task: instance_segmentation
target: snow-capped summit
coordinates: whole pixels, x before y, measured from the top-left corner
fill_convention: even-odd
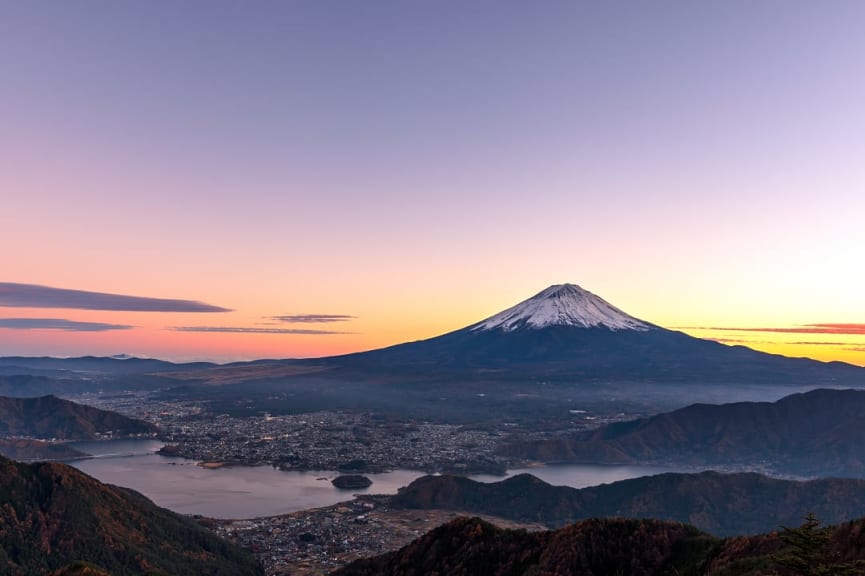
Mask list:
[[[522,328],[537,329],[553,326],[568,326],[588,328],[604,327],[614,331],[621,330],[630,330],[643,331],[650,330],[653,326],[629,315],[592,293],[576,285],[570,284],[561,284],[551,286],[534,296],[469,328],[474,331],[485,331],[498,329],[509,332]]]

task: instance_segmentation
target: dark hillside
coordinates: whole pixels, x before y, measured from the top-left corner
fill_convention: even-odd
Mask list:
[[[502,530],[477,518],[459,518],[428,533],[400,550],[374,558],[359,560],[335,572],[332,576],[417,576],[434,574],[507,576],[528,575],[544,576],[593,575],[652,576],[658,574],[697,575],[696,571],[686,569],[687,563],[701,566],[717,543],[694,528],[680,524],[645,520],[589,520],[551,532],[529,533],[522,531]]]
[[[865,391],[819,389],[805,393],[789,395],[775,402],[742,402],[720,405],[696,404],[674,411],[638,420],[611,424],[591,432],[577,434],[572,437],[538,441],[509,447],[505,450],[510,456],[545,461],[608,462],[659,462],[704,466],[733,465],[740,466],[769,465],[777,472],[807,476],[865,476]]]
[[[805,534],[804,545],[794,548],[777,532],[747,537],[737,537],[721,540],[682,524],[652,520],[590,519],[550,532],[528,532],[499,529],[476,518],[462,517],[437,528],[397,551],[372,558],[358,560],[335,572],[332,576],[419,576],[429,574],[451,575],[542,576],[861,576],[865,571],[865,518],[825,530],[821,525],[811,532],[803,532],[799,524],[786,533]],[[789,560],[792,551],[798,552],[810,568],[790,569]]]
[[[126,417],[120,414],[65,400],[50,395],[36,398],[20,398],[0,397],[0,437],[29,437],[46,439],[85,440],[97,438],[102,435],[124,436],[157,432],[156,426],[147,422]]]
[[[248,553],[218,538],[191,520],[156,506],[137,492],[103,484],[71,467],[56,463],[21,464],[0,457],[0,573],[15,576],[46,575],[65,568],[75,562],[86,562],[115,576],[155,573],[177,575],[250,576],[262,574],[262,570]],[[64,574],[88,574],[90,569],[70,567]]]
[[[664,474],[637,478],[581,489],[550,485],[530,475],[520,475],[495,483],[484,483],[457,476],[427,476],[417,479],[391,499],[391,505],[399,508],[446,509],[468,513],[489,514],[519,521],[544,523],[552,528],[587,518],[600,517],[654,518],[691,524],[704,531],[720,536],[768,532],[782,525],[796,525],[801,517],[810,511],[831,524],[865,516],[865,480],[845,479],[823,479],[804,482],[776,479],[752,473],[728,474],[704,472],[697,474]]]

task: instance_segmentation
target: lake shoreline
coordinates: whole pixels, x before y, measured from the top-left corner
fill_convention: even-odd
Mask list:
[[[372,494],[393,495],[402,487],[427,474],[423,471],[397,469],[387,472],[366,474],[373,483],[366,489],[347,492],[334,487],[327,481],[342,473],[337,470],[317,470],[293,471],[281,470],[270,465],[222,465],[203,467],[200,461],[157,454],[163,443],[152,440],[133,440],[79,444],[81,449],[93,453],[95,457],[74,461],[71,465],[103,482],[126,487],[138,491],[159,505],[179,513],[222,519],[242,519],[280,515],[329,506],[346,500],[347,496]],[[530,473],[551,484],[581,487],[669,471],[663,468],[635,466],[534,466],[509,470],[507,475],[474,474],[467,477],[480,481],[492,482],[523,473]]]

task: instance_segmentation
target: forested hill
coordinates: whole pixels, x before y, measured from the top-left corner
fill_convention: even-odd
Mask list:
[[[632,421],[615,423],[573,436],[513,445],[505,450],[508,456],[543,461],[571,461],[600,463],[663,462],[706,467],[728,465],[740,466],[769,465],[775,472],[803,476],[865,477],[865,446],[861,432],[865,427],[865,390],[816,389],[809,392],[789,395],[775,402],[741,402],[725,404],[695,404],[670,412]]]
[[[688,526],[649,520],[589,520],[554,531],[528,533],[524,531],[503,530],[477,518],[458,518],[426,534],[400,550],[369,559],[358,560],[335,572],[332,576],[417,576],[430,574],[467,575],[493,574],[510,575],[609,575],[652,576],[658,574],[692,574],[683,570],[694,559],[704,559],[717,544],[715,540]]]
[[[531,475],[523,474],[496,483],[484,483],[457,476],[427,476],[417,479],[390,500],[393,507],[428,509],[437,508],[477,514],[487,514],[524,522],[538,522],[554,527],[592,517],[654,518],[687,523],[718,536],[768,532],[782,525],[796,525],[805,513],[812,512],[828,523],[837,523],[865,516],[865,479],[825,479],[802,481],[776,479],[753,473],[723,474],[713,471],[693,474],[671,473],[642,477],[581,489],[550,485]]]
[[[786,532],[721,540],[683,524],[653,520],[617,519],[590,519],[553,531],[528,533],[524,531],[500,529],[477,518],[462,517],[437,528],[399,550],[376,557],[358,560],[335,572],[331,576],[418,576],[431,574],[452,575],[567,576],[789,576],[815,575],[850,576],[865,574],[861,561],[865,556],[865,519],[824,530],[821,526],[799,527]],[[790,568],[795,562],[805,562],[805,571]]]
[[[73,402],[49,395],[35,398],[14,398],[0,396],[0,437],[28,437],[46,439],[71,440],[82,440],[93,439],[103,435],[125,436],[145,433],[153,433],[158,430],[153,424],[140,420],[130,418],[120,414]]]
[[[233,576],[259,576],[264,572],[250,554],[212,534],[191,520],[157,506],[137,492],[101,483],[71,467],[56,463],[23,464],[0,458],[0,574],[15,576],[43,576],[60,569],[62,574],[101,574],[101,569],[115,576],[145,574]],[[100,570],[70,565],[75,562],[87,562]]]

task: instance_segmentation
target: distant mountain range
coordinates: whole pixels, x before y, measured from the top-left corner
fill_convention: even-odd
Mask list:
[[[782,566],[777,559],[785,554],[784,543],[774,534],[719,540],[683,524],[653,520],[615,519],[590,519],[554,531],[532,532],[500,529],[477,518],[458,518],[429,532],[401,549],[372,558],[358,560],[334,572],[331,576],[419,576],[428,574],[469,575],[489,574],[516,576],[756,576],[778,575],[790,576],[823,574],[837,576],[863,573],[861,562],[865,556],[862,540],[865,519],[834,527],[827,534],[826,545],[820,546],[817,538],[806,538],[806,543],[797,551],[808,550],[802,556],[805,569],[794,571]]]
[[[550,462],[628,463],[633,462],[710,466],[766,467],[781,473],[809,476],[842,476],[865,477],[865,391],[819,389],[804,393],[791,395],[774,402],[742,402],[718,405],[696,404],[671,412],[636,420],[611,424],[592,431],[509,446],[504,451],[511,457]]]
[[[16,356],[0,357],[0,374],[12,375],[17,374],[33,374],[57,376],[70,375],[75,373],[97,375],[120,374],[124,375],[153,373],[189,369],[202,369],[218,366],[217,364],[206,362],[184,363],[180,364],[156,359],[132,357],[124,354],[108,357],[89,356],[68,358],[44,357],[28,357]]]
[[[137,492],[103,484],[71,467],[57,463],[21,464],[0,457],[0,573],[13,576],[60,575],[100,575],[169,574],[179,576],[260,576],[264,572],[250,554],[212,534],[192,520],[158,507]],[[92,564],[95,568],[88,567],[81,562]]]
[[[670,473],[637,478],[580,489],[550,485],[531,475],[523,474],[493,483],[478,482],[464,477],[444,475],[420,477],[390,499],[389,505],[395,508],[418,509],[447,509],[469,514],[486,514],[523,522],[534,522],[556,527],[594,517],[652,518],[686,523],[718,536],[769,532],[783,526],[797,526],[805,514],[811,511],[827,523],[837,523],[865,516],[865,480],[849,479],[826,479],[803,481],[775,479],[753,473],[723,474],[714,471],[691,474]]]
[[[129,418],[120,414],[73,402],[50,395],[36,398],[13,398],[0,396],[0,437],[26,437],[38,439],[77,440],[88,440],[107,435],[118,436],[153,433],[158,431],[156,426],[145,421]]]
[[[161,360],[149,359],[108,357],[88,357],[75,358],[27,357],[0,357],[0,395],[26,397],[50,394],[70,394],[86,392],[139,389],[161,389],[183,384],[183,381],[175,381],[164,374],[180,371],[203,371],[218,365],[209,363],[177,364]]]

